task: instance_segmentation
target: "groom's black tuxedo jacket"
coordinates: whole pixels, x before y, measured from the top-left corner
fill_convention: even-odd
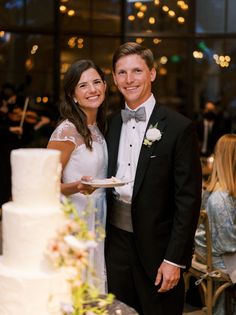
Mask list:
[[[147,126],[154,125],[158,122],[158,127],[162,134],[161,140],[153,142],[150,147],[142,145],[138,162],[134,184],[132,200],[132,218],[135,240],[140,259],[146,271],[151,278],[155,279],[158,268],[164,259],[179,265],[190,266],[193,249],[193,244],[194,236],[199,214],[201,199],[201,184],[202,180],[197,138],[194,127],[191,121],[180,114],[163,106],[156,105],[153,111]],[[108,147],[108,177],[115,176],[117,168],[117,160],[122,120],[119,112],[111,121],[106,138]],[[112,192],[110,188],[107,192],[108,202],[108,216],[111,209]]]

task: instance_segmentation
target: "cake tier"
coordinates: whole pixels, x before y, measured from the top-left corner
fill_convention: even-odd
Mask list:
[[[70,298],[69,287],[64,275],[62,272],[42,273],[26,273],[17,271],[6,267],[0,262],[0,315],[60,315],[60,304],[64,302],[69,302]]]
[[[59,207],[42,207],[40,212],[34,212],[34,206],[30,207],[22,207],[17,205],[13,202],[10,202],[3,205],[2,232],[3,230],[3,264],[9,267],[14,268],[20,271],[45,271],[50,270],[51,267],[49,262],[45,255],[49,242],[56,235],[58,228],[62,226],[65,219],[62,211],[60,211]]]
[[[34,212],[38,210],[41,212],[42,206],[55,206],[59,204],[60,186],[61,165],[60,162],[60,152],[56,150],[42,149],[18,149],[11,152],[12,182],[12,194],[13,200],[17,205],[28,206],[32,206],[31,212]]]

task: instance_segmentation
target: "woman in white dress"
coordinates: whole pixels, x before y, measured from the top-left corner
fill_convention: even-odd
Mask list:
[[[106,178],[107,162],[107,149],[103,133],[105,132],[106,118],[106,110],[107,108],[105,98],[106,84],[102,70],[90,60],[79,60],[72,65],[64,76],[64,87],[65,101],[61,104],[60,109],[61,121],[50,137],[48,148],[61,150],[62,172],[61,193],[68,196],[78,210],[79,215],[84,215],[86,207],[90,204],[97,211],[90,211],[85,217],[90,231],[95,231],[98,225],[105,228],[106,212],[105,190],[100,188],[95,190],[92,186],[81,183],[81,179],[100,178]],[[104,242],[100,241],[94,252],[91,253],[89,259],[90,266],[95,270],[97,280],[96,285],[100,289],[101,293],[105,292],[106,281],[104,255]]]

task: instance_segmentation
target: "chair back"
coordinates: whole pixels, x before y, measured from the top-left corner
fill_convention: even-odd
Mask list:
[[[213,264],[212,255],[212,243],[211,232],[207,213],[204,209],[200,211],[198,226],[202,225],[205,231],[206,251],[206,255],[203,257],[202,255],[195,251],[193,256],[191,268],[186,272],[185,277],[185,285],[187,290],[189,286],[189,281],[192,276],[197,279],[195,284],[200,286],[203,292],[203,302],[205,306],[207,315],[213,315],[213,308],[218,298],[224,290],[233,285],[228,275],[222,270],[214,268]],[[213,282],[217,282],[217,285],[213,285]]]

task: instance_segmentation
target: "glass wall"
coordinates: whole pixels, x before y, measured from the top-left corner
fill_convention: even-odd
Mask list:
[[[126,26],[126,32],[129,33],[153,34],[157,34],[159,32],[163,33],[182,34],[188,30],[190,26],[191,19],[189,13],[189,6],[188,1],[177,1],[173,0],[165,1],[158,0],[142,1],[143,2],[128,0],[126,2],[126,8],[125,12],[126,18],[125,22]]]
[[[209,98],[219,101],[223,109],[227,109],[231,101],[236,97],[235,92],[236,79],[235,75],[236,33],[236,2],[232,0],[146,0],[140,1],[126,0],[2,0],[0,8],[0,86],[7,81],[13,84],[23,93],[31,97],[31,103],[36,103],[44,106],[43,99],[51,106],[57,106],[61,98],[62,80],[65,72],[73,61],[82,58],[92,58],[102,67],[106,74],[110,92],[110,103],[112,108],[119,105],[119,95],[112,80],[111,65],[112,55],[115,48],[125,41],[134,41],[142,43],[152,49],[154,53],[158,75],[153,87],[154,93],[160,102],[177,110],[192,118],[195,112],[199,110],[203,100]]]
[[[18,89],[23,90],[27,93],[29,93],[34,97],[45,95],[51,95],[52,98],[56,96],[53,93],[53,41],[53,36],[38,34],[5,32],[3,30],[0,40],[0,64],[1,84],[8,82],[16,85]]]

